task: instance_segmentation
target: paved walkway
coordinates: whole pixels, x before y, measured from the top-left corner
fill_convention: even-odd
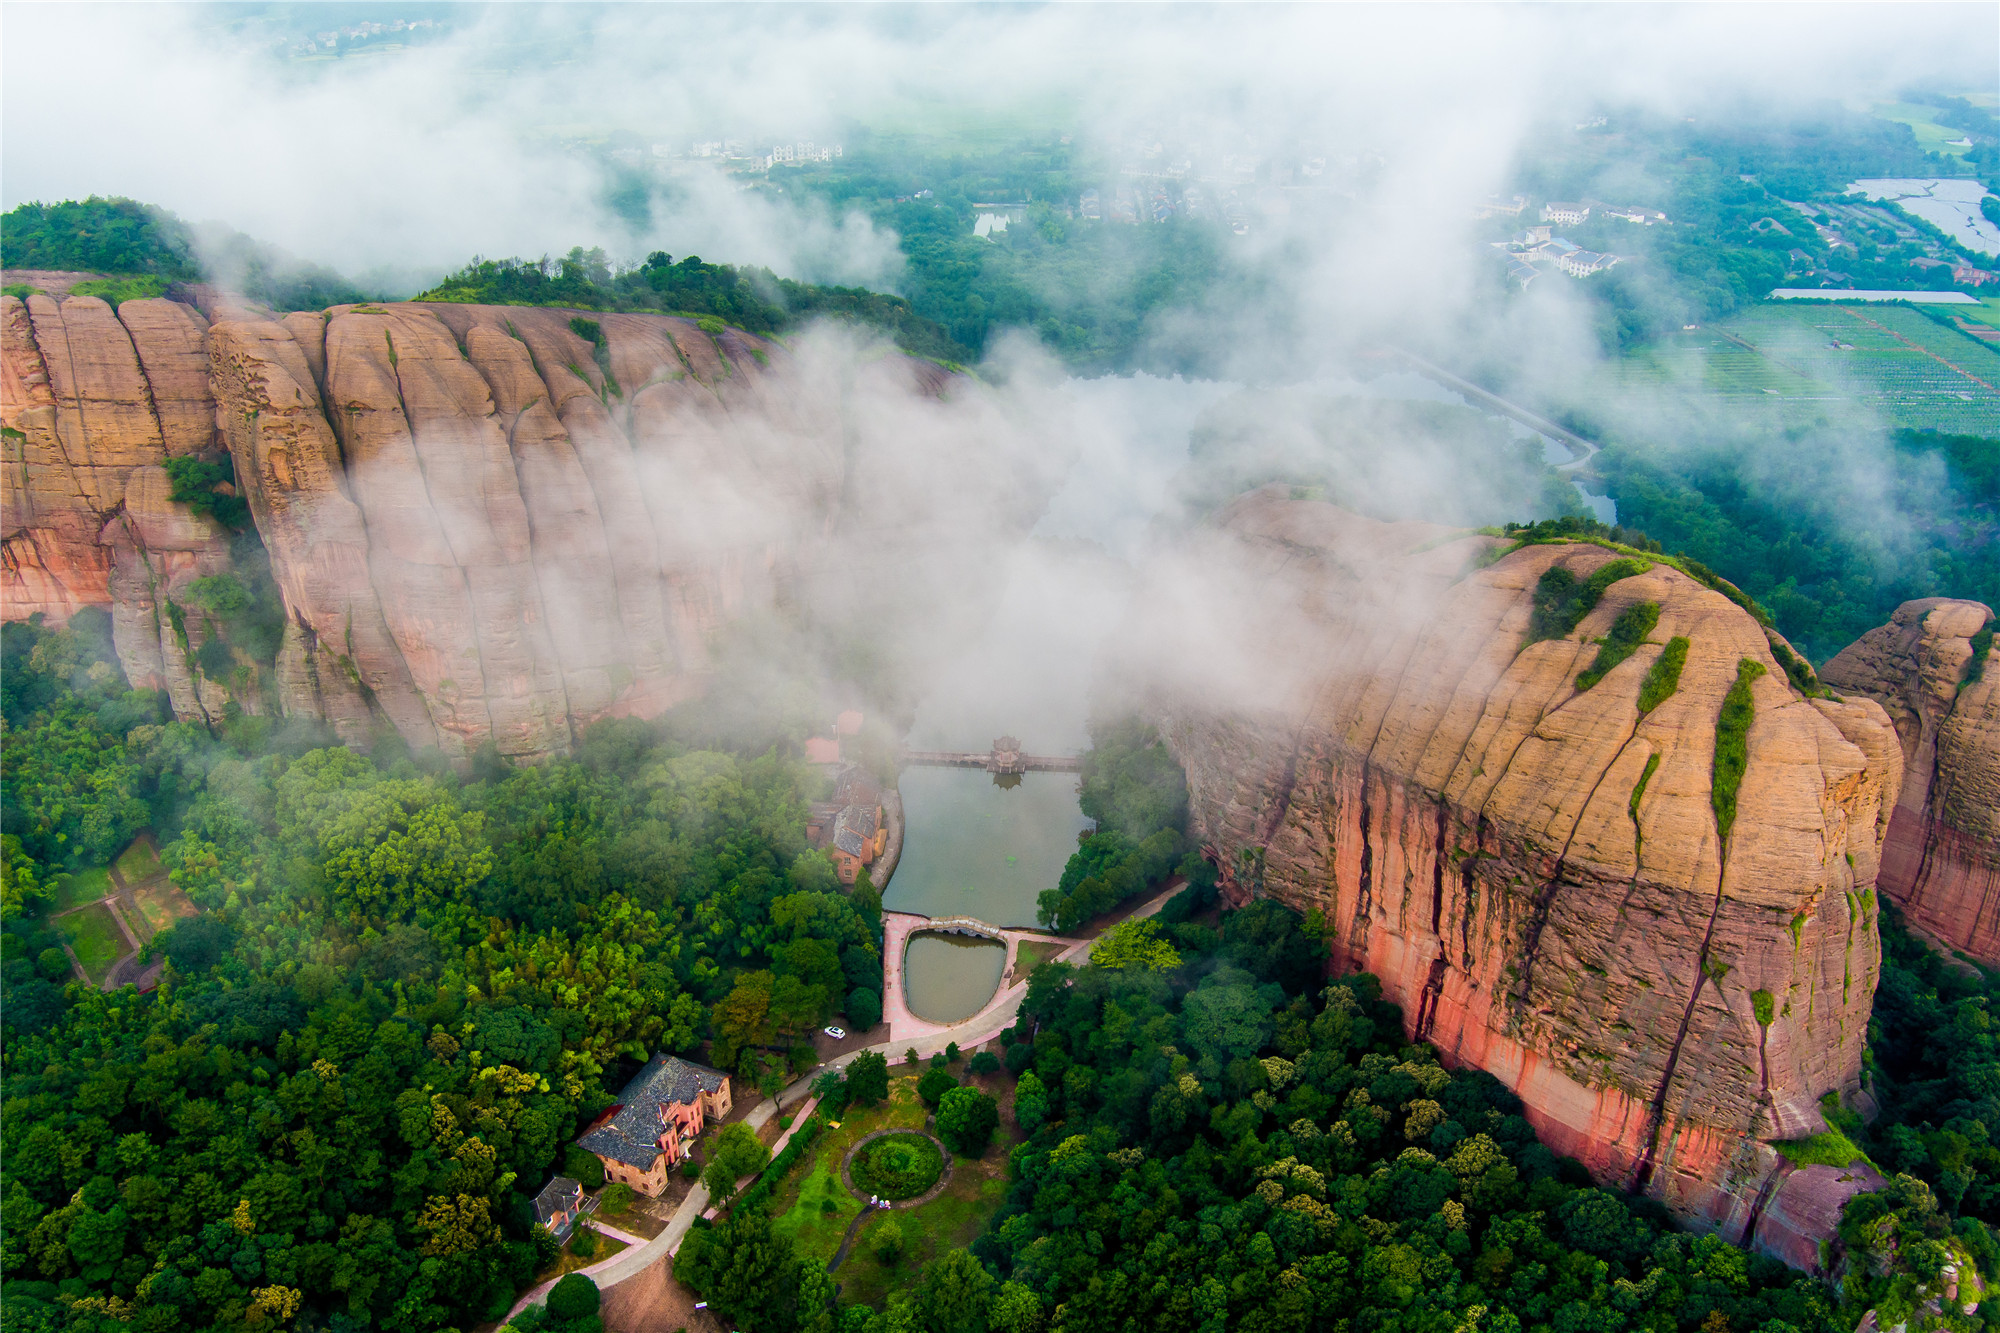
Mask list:
[[[906,1044],[948,1033],[967,1023],[976,1023],[1000,1006],[1020,986],[998,990],[980,1013],[956,1025],[939,1023],[918,1017],[909,1010],[903,976],[903,961],[909,936],[933,927],[933,919],[918,914],[886,911],[882,914],[884,925],[884,1015],[890,1026],[889,1048],[906,1048]],[[1060,957],[1068,958],[1088,942],[1039,932],[995,927],[1007,947],[1001,973],[1004,979],[1015,965],[1022,941],[1059,943],[1067,946]]]
[[[650,1240],[630,1236],[631,1248],[581,1270],[603,1289],[636,1275],[658,1260],[675,1252],[698,1216],[713,1218],[718,1210],[711,1207],[707,1186],[697,1180],[661,1233]],[[774,1143],[771,1156],[775,1159],[816,1108],[818,1098],[810,1094],[810,1081],[817,1073],[780,1092],[778,1100],[766,1099],[752,1109],[743,1122],[755,1130],[767,1123],[785,1103],[803,1100],[790,1125]],[[526,1292],[509,1311],[508,1320],[530,1305],[543,1304],[555,1280],[549,1280]],[[737,1183],[737,1196],[756,1178],[753,1174]],[[594,1225],[623,1240],[627,1235],[592,1221]]]
[[[992,1040],[1015,1021],[1027,988],[1026,979],[1000,990],[979,1014],[954,1025],[925,1024],[931,1031],[912,1039],[893,1035],[888,1043],[846,1053],[820,1066],[752,1109],[743,1122],[758,1130],[785,1105],[800,1105],[791,1125],[772,1146],[774,1159],[808,1118],[818,1101],[811,1091],[812,1083],[828,1071],[842,1069],[864,1051],[874,1051],[893,1061],[912,1045],[921,1059],[955,1044],[967,1050]],[[632,1277],[676,1250],[698,1217],[715,1215],[706,1187],[697,1181],[659,1236],[582,1270],[603,1290]],[[1102,927],[1154,915],[1185,886],[1176,876],[1160,892]],[[1055,960],[1072,963],[1087,959],[1096,939],[1071,940]],[[554,1280],[540,1284],[521,1297],[509,1312],[508,1320],[531,1304],[544,1304]],[[892,917],[918,922],[929,920],[912,914],[884,912],[886,964]],[[885,991],[890,989],[889,976],[900,978],[900,946],[894,973],[885,965]],[[1030,940],[1051,938],[1029,932],[1007,932]],[[1009,966],[1019,940],[1009,939]],[[738,1196],[754,1176],[738,1183]],[[902,938],[906,939],[911,927],[904,926]],[[900,983],[892,988],[900,995]]]

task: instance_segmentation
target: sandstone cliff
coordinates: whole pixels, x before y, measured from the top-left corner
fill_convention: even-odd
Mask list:
[[[742,616],[817,595],[852,604],[853,589],[801,590],[838,528],[856,526],[910,457],[1005,458],[1011,451],[978,448],[983,427],[910,441],[904,413],[942,405],[953,379],[895,355],[805,366],[783,347],[728,329],[712,335],[688,319],[462,305],[359,305],[283,315],[196,290],[195,303],[6,297],[0,409],[5,435],[4,615],[63,621],[80,606],[108,606],[132,684],[169,689],[180,716],[213,717],[228,703],[323,719],[354,744],[391,725],[412,745],[462,758],[490,741],[507,756],[534,757],[567,749],[578,726],[610,713],[653,714],[701,688],[714,632]],[[170,500],[165,458],[227,450],[264,545],[288,621],[276,661],[251,685],[206,679],[197,666],[203,621],[178,614],[188,582],[229,567],[229,534]],[[945,489],[990,512],[1010,486],[967,484],[961,474]],[[923,508],[972,536],[950,501],[931,497]]]
[[[1881,885],[1918,931],[1991,965],[2000,966],[2000,666],[1991,655],[1993,613],[1981,603],[1927,598],[1900,606],[1889,624],[1872,631],[1837,655],[1821,675],[1831,686],[1868,695],[1885,707],[1901,744],[1906,774],[1884,846]],[[1975,646],[1985,659],[1975,662]]]
[[[207,322],[189,307],[163,300],[129,300],[116,309],[94,297],[37,296],[0,298],[0,440],[4,440],[4,528],[0,528],[0,601],[9,620],[40,613],[57,625],[86,604],[111,608],[118,654],[134,687],[168,689],[181,715],[205,716],[228,697],[217,687],[204,688],[190,661],[202,630],[175,624],[166,607],[193,579],[229,566],[227,533],[170,501],[164,459],[210,450],[214,443],[214,411],[203,350]]]
[[[1325,917],[1333,969],[1374,971],[1403,1010],[1413,1038],[1434,1042],[1445,1059],[1490,1070],[1521,1096],[1539,1133],[1609,1183],[1647,1190],[1684,1216],[1810,1267],[1821,1228],[1860,1181],[1824,1167],[1795,1173],[1769,1144],[1824,1130],[1818,1099],[1855,1090],[1879,959],[1873,884],[1903,756],[1878,704],[1803,698],[1789,687],[1759,626],[1729,599],[1662,562],[1615,580],[1569,633],[1524,646],[1540,577],[1558,565],[1583,581],[1617,557],[1594,544],[1506,546],[1422,524],[1381,524],[1268,487],[1226,507],[1154,593],[1186,655],[1150,671],[1161,730],[1188,770],[1194,825],[1233,895],[1267,894]],[[1753,706],[1733,827],[1725,837],[1711,798],[1720,712],[1741,675]],[[1576,685],[1622,613],[1649,602],[1658,616],[1644,642],[1585,691]],[[1663,698],[1654,664],[1680,639],[1686,662]]]

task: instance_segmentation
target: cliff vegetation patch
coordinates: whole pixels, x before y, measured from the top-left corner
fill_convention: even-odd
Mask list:
[[[1747,736],[1754,718],[1753,681],[1767,673],[1763,665],[1751,659],[1740,659],[1736,679],[1726,696],[1718,719],[1713,762],[1711,798],[1720,836],[1726,848],[1736,813],[1738,792],[1747,764]]]
[[[1559,565],[1547,570],[1538,581],[1533,600],[1533,609],[1525,647],[1538,642],[1565,638],[1598,603],[1611,584],[1644,572],[1652,565],[1648,561],[1627,556],[1606,563],[1581,581],[1566,567]]]
[[[1642,715],[1650,712],[1677,692],[1679,681],[1685,665],[1690,644],[1685,636],[1673,636],[1649,670],[1642,684],[1637,706]]]
[[[1591,666],[1577,676],[1576,689],[1586,692],[1614,668],[1632,655],[1657,625],[1660,607],[1655,602],[1640,602],[1622,612],[1607,635],[1599,641],[1599,651]]]

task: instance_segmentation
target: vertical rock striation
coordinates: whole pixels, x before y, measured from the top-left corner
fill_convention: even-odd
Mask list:
[[[686,319],[463,305],[365,304],[278,316],[212,292],[190,291],[200,310],[174,301],[14,300],[0,308],[0,404],[4,404],[5,616],[64,618],[86,604],[111,608],[119,650],[133,685],[167,688],[181,716],[215,719],[232,693],[192,668],[203,630],[174,600],[192,578],[229,568],[229,534],[171,501],[165,459],[229,451],[284,602],[287,628],[269,679],[234,702],[324,720],[355,745],[390,726],[411,745],[463,759],[485,745],[524,759],[566,750],[578,727],[607,714],[652,715],[700,690],[714,632],[790,596],[838,523],[852,434],[842,386],[806,375],[784,349],[729,329],[713,336]],[[949,381],[910,369],[904,397],[937,398]]]
[[[201,682],[189,659],[200,640],[170,614],[173,601],[193,579],[229,566],[228,533],[172,503],[164,459],[213,447],[214,407],[201,354],[204,323],[197,313],[164,299],[129,301],[117,309],[93,297],[0,297],[0,441],[4,441],[4,532],[0,532],[0,605],[9,620],[38,614],[59,625],[85,605],[111,609],[115,647],[134,687],[167,689],[184,715],[206,717],[228,699],[222,685]]]
[[[1919,932],[1990,965],[2000,966],[2000,666],[1991,652],[1994,613],[1981,603],[1935,598],[1904,603],[1888,624],[1873,630],[1835,656],[1821,675],[1828,684],[1878,700],[1894,724],[1907,775],[1894,811],[1883,854],[1882,886]],[[1984,661],[1975,663],[1975,644],[1984,651]]]
[[[1585,543],[1520,548],[1418,524],[1381,524],[1268,488],[1231,504],[1145,604],[1190,651],[1172,667],[1146,667],[1162,732],[1188,769],[1194,826],[1235,897],[1265,894],[1323,917],[1334,969],[1372,971],[1403,1010],[1411,1038],[1432,1042],[1446,1060],[1487,1069],[1519,1094],[1538,1133],[1608,1183],[1647,1190],[1684,1216],[1810,1267],[1817,1242],[1793,1224],[1859,1182],[1797,1177],[1768,1144],[1823,1130],[1818,1099],[1855,1090],[1879,958],[1873,893],[1881,839],[1900,778],[1901,754],[1878,705],[1803,698],[1789,688],[1760,627],[1730,600],[1666,564],[1634,565],[1567,634],[1526,645],[1537,581],[1558,565],[1583,581],[1617,556]],[[1720,712],[1741,672],[1754,708],[1728,836],[1712,799]],[[1659,608],[1648,639],[1586,691],[1575,684],[1620,614],[1644,602]],[[1641,688],[1674,639],[1687,651],[1675,687],[1640,712]]]

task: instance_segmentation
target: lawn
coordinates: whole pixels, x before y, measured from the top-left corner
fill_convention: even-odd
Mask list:
[[[926,1264],[951,1248],[962,1248],[978,1236],[1006,1198],[1008,1151],[1016,1140],[1010,1118],[1003,1115],[1003,1128],[981,1159],[954,1158],[951,1178],[942,1193],[921,1207],[876,1213],[865,1222],[847,1258],[833,1276],[844,1301],[880,1305],[890,1291],[912,1284]],[[921,1129],[927,1114],[916,1094],[916,1075],[892,1078],[889,1099],[874,1108],[851,1108],[847,1118],[825,1132],[809,1168],[803,1163],[781,1184],[772,1201],[775,1231],[791,1238],[800,1257],[829,1261],[861,1206],[841,1181],[840,1167],[849,1150],[864,1136],[883,1128]],[[875,1257],[869,1235],[891,1218],[905,1237],[904,1253],[887,1266]],[[953,1071],[964,1077],[963,1063]]]
[[[534,1278],[535,1285],[602,1262],[629,1248],[624,1243],[587,1227],[587,1223],[579,1222],[559,1252],[556,1263],[538,1272]],[[586,1231],[596,1242],[594,1250],[588,1256],[577,1253],[574,1247]]]
[[[118,874],[128,887],[165,875],[165,868],[149,840],[143,838],[134,841],[114,863]]]
[[[139,920],[127,919],[146,940],[180,920],[197,915],[198,909],[181,889],[168,881],[159,881],[131,891]]]
[[[1918,147],[1926,152],[1936,152],[1962,157],[1968,152],[1967,148],[1949,146],[1968,137],[1964,131],[1938,124],[1933,118],[1937,111],[1927,105],[1899,103],[1876,103],[1871,113],[1877,117],[1909,126],[1913,131]]]
[[[92,983],[101,983],[110,970],[129,950],[126,939],[106,906],[100,902],[56,919],[58,924]]]
[[[56,882],[54,910],[60,912],[88,903],[98,902],[111,892],[112,886],[109,871],[101,866],[59,876]]]
[[[1054,957],[1068,946],[1056,941],[1039,941],[1023,940],[1018,945],[1013,969],[1003,982],[1003,986],[1011,986],[1028,977],[1041,963]]]

